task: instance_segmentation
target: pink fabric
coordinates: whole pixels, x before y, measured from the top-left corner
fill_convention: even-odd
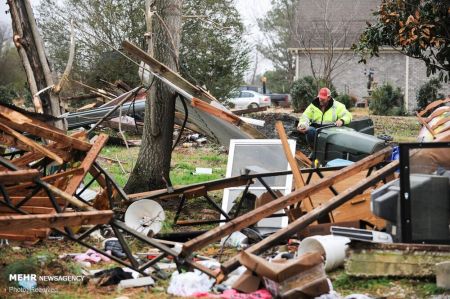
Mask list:
[[[223,292],[223,294],[218,295],[205,292],[200,292],[193,294],[193,297],[202,298],[213,298],[234,299],[271,299],[272,297],[271,293],[268,290],[264,289],[259,290],[249,294],[241,293],[234,289],[230,289]]]
[[[86,261],[90,262],[97,263],[101,261],[109,262],[110,260],[109,258],[103,255],[102,255],[91,249],[88,249],[86,253],[75,256],[75,258],[73,258],[77,261]],[[110,254],[109,250],[108,253],[109,254]]]

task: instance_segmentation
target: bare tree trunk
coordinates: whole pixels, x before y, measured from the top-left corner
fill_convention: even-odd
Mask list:
[[[54,85],[51,71],[45,54],[43,42],[38,31],[36,23],[29,0],[8,0],[12,20],[12,24],[14,35],[14,43],[17,48],[25,69],[31,92],[34,96],[37,92]],[[61,110],[59,100],[57,96],[53,94],[51,88],[49,90],[40,94],[39,97],[42,103],[42,109],[44,113],[56,116],[60,116]],[[58,121],[56,124],[59,128],[64,129],[64,125],[62,121]],[[34,97],[33,102],[38,105],[39,99]],[[39,111],[39,106],[35,108]]]
[[[168,179],[170,170],[171,152],[173,137],[174,116],[176,93],[157,79],[147,99],[145,112],[144,129],[142,143],[137,162],[125,187],[126,193],[132,193],[141,192],[164,187],[164,179]],[[156,8],[156,12],[161,18],[152,18],[153,22],[154,37],[154,57],[170,68],[177,70],[177,58],[181,34],[181,14],[182,0],[155,0],[154,5]],[[150,104],[150,98],[154,98],[154,106]]]

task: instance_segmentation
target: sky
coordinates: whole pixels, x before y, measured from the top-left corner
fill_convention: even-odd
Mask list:
[[[270,8],[270,0],[234,0],[236,7],[240,13],[243,21],[246,27],[245,39],[250,45],[253,50],[251,54],[252,68],[246,76],[247,78],[254,71],[256,56],[258,54],[258,58],[257,73],[260,74],[272,68],[271,62],[265,59],[259,54],[256,53],[256,44],[264,41],[262,33],[258,30],[257,23],[257,19],[264,16]],[[4,13],[8,8],[5,0],[0,0],[0,23],[6,24],[10,27],[11,22],[9,14]],[[40,0],[30,0],[31,4],[34,6],[39,4]]]

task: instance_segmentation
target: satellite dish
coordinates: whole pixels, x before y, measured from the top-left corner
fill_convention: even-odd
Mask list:
[[[128,208],[125,213],[125,224],[129,227],[147,236],[150,235],[156,235],[161,229],[162,223],[165,219],[165,214],[163,208],[156,202],[152,200],[143,199],[135,202],[131,204]]]

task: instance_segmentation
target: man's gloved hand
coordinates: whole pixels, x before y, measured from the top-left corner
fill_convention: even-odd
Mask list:
[[[305,134],[307,131],[309,127],[308,125],[304,124],[299,124],[297,127],[297,131],[299,131],[301,133]]]
[[[336,121],[335,124],[337,127],[340,127],[344,125],[344,122],[340,119]]]

